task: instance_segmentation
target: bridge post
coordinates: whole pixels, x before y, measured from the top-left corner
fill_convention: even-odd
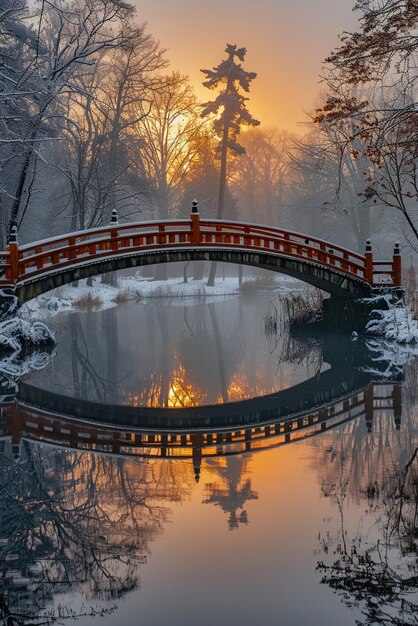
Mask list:
[[[115,207],[113,210],[112,208],[111,221],[111,225],[116,224],[116,225],[119,224],[118,213],[117,209]]]
[[[202,237],[200,227],[200,217],[198,208],[198,204],[197,200],[193,200],[192,205],[191,220],[192,224],[191,229],[191,243],[200,244],[202,240]]]
[[[371,240],[367,239],[366,243],[365,252],[365,278],[369,285],[373,287],[373,255],[372,251]]]
[[[392,278],[394,287],[401,287],[402,281],[402,260],[400,252],[400,246],[399,242],[396,242],[394,247],[392,267]]]
[[[111,234],[111,250],[116,251],[118,248],[118,244],[117,237],[118,233],[116,227],[114,230],[112,227]],[[119,224],[118,213],[117,209],[115,207],[113,210],[112,208],[111,223],[110,221],[111,226],[116,226]]]
[[[11,231],[8,244],[7,249],[9,253],[10,267],[10,275],[8,277],[13,284],[17,282],[19,275],[19,248],[17,234],[17,226],[13,224]]]
[[[365,419],[367,431],[369,433],[373,432],[372,431],[374,414],[374,385],[370,384],[364,392],[364,397]]]
[[[199,433],[191,434],[192,452],[192,459],[195,478],[196,483],[199,483],[202,459],[203,435]]]
[[[396,382],[393,386],[392,396],[393,404],[394,421],[396,430],[400,430],[401,423],[402,419],[402,384]]]

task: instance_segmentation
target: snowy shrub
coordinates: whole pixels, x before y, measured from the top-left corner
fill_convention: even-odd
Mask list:
[[[380,336],[387,340],[391,340],[403,344],[413,344],[418,343],[418,324],[409,308],[405,305],[401,299],[394,300],[390,293],[376,298],[375,301],[384,301],[387,307],[386,309],[373,309],[371,313],[372,317],[366,325],[366,331],[368,334]],[[370,299],[366,301],[372,304],[374,300]]]
[[[51,348],[55,343],[55,337],[45,324],[38,322],[31,322],[15,317],[0,323],[0,397],[4,396],[4,387],[13,387],[13,381],[30,372],[30,371],[43,369],[49,362],[51,355]]]
[[[55,343],[55,335],[50,331],[46,325],[41,322],[31,322],[15,317],[0,323],[0,350],[7,350],[15,352],[20,352],[23,347],[31,347],[43,344],[51,344]]]

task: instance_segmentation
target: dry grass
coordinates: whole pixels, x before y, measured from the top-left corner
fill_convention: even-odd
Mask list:
[[[132,292],[128,289],[125,288],[118,291],[116,295],[113,299],[114,302],[119,305],[121,304],[125,304],[129,301],[132,300],[133,296]]]
[[[269,309],[264,318],[264,332],[265,336],[269,338],[277,335],[281,329],[283,325],[283,317],[279,314],[279,310],[273,302],[270,302]],[[282,310],[280,307],[280,313]]]
[[[293,295],[284,298],[285,316],[291,324],[308,323],[312,323],[318,321],[322,318],[322,309],[323,293],[318,289],[309,289],[304,293],[291,294]]]
[[[90,310],[94,309],[98,307],[102,304],[102,300],[98,296],[93,294],[92,292],[87,292],[89,293],[83,295],[79,298],[73,302],[73,306],[79,309],[84,310]]]

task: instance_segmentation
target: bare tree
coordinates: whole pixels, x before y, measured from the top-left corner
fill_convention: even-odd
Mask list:
[[[200,117],[200,108],[187,77],[175,72],[169,75],[161,77],[158,87],[154,90],[151,103],[142,103],[141,110],[145,117],[135,125],[134,146],[139,151],[130,154],[132,160],[136,165],[137,174],[148,182],[151,203],[160,219],[172,217],[178,212],[181,195],[200,149],[204,124]]]
[[[388,206],[399,210],[405,218],[416,245],[418,234],[416,222],[416,206],[418,195],[414,184],[418,141],[418,96],[417,85],[418,41],[416,35],[418,23],[418,8],[415,2],[407,0],[359,0],[354,8],[361,12],[359,30],[341,36],[342,45],[329,55],[326,77],[329,93],[326,103],[317,111],[316,122],[341,128],[349,121],[352,129],[340,147],[355,156],[360,155],[368,158],[370,165],[364,194],[366,198],[379,200]]]
[[[246,153],[237,157],[232,164],[232,188],[240,200],[240,206],[246,206],[250,220],[270,224],[277,223],[280,211],[284,202],[287,188],[290,159],[288,153],[291,146],[291,138],[287,132],[282,132],[274,128],[262,130],[252,129],[243,135],[242,143]]]
[[[65,111],[60,110],[60,98],[65,94],[73,92],[80,77],[91,71],[91,67],[105,51],[122,45],[126,40],[124,32],[133,14],[133,8],[128,4],[114,0],[72,0],[70,4],[56,3],[43,0],[31,19],[30,38],[24,48],[20,71],[15,77],[12,90],[27,106],[30,114],[18,116],[17,126],[20,132],[17,139],[21,146],[21,152],[15,188],[13,192],[10,213],[10,227],[20,219],[20,224],[25,210],[36,160],[39,156],[39,147],[42,142],[59,139],[59,130],[66,120]]]
[[[165,65],[163,52],[142,26],[125,33],[126,41],[123,46],[104,54],[97,63],[92,74],[81,78],[76,90],[67,97],[67,123],[65,128],[66,148],[63,152],[65,163],[58,159],[57,166],[66,177],[70,186],[68,197],[71,202],[72,228],[89,228],[109,221],[112,208],[117,207],[125,216],[135,210],[137,198],[143,190],[134,172],[127,145],[131,142],[134,129],[149,112],[156,82],[156,72]]]

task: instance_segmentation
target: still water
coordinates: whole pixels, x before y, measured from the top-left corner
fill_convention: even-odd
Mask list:
[[[107,310],[64,314],[47,322],[57,333],[57,350],[45,367],[26,376],[2,410],[0,449],[0,615],[11,624],[43,624],[45,615],[62,622],[70,616],[77,616],[79,624],[175,625],[292,625],[417,624],[417,579],[418,495],[416,364],[390,370],[385,363],[378,368],[364,343],[325,333],[315,337],[313,331],[293,338],[278,325],[277,332],[266,332],[266,322],[275,320],[274,295],[264,293],[219,300],[212,303],[163,300],[117,307]]]

